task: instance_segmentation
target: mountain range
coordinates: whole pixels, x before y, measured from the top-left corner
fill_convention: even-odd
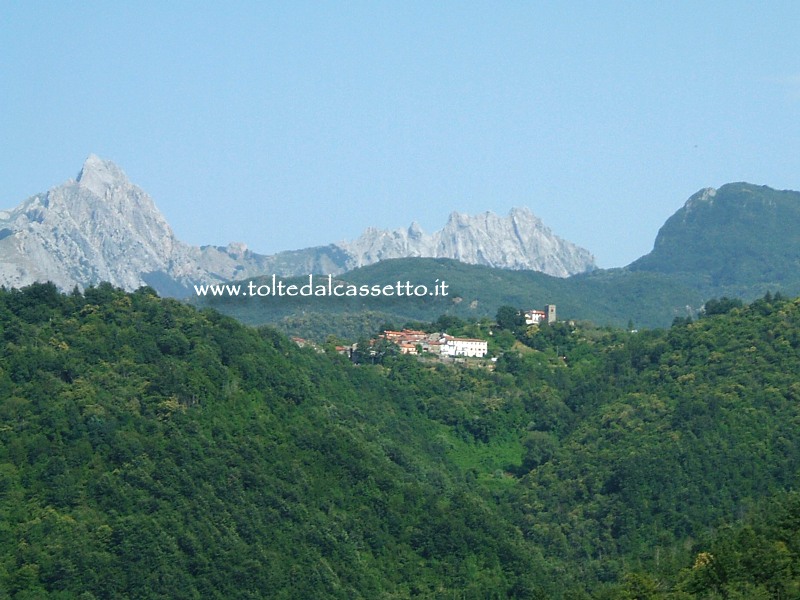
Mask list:
[[[312,273],[337,274],[389,258],[414,257],[452,258],[467,263],[509,269],[531,269],[562,277],[592,270],[596,267],[591,253],[555,236],[529,209],[515,208],[505,219],[488,212],[474,217],[453,212],[443,230],[428,235],[416,224],[390,232],[370,228],[357,240],[324,246],[288,251],[269,256],[251,252],[243,243],[232,243],[225,247],[188,245],[178,239],[148,194],[130,181],[122,170],[112,162],[90,154],[76,178],[30,198],[12,210],[0,212],[0,284],[13,288],[48,279],[64,290],[106,281],[129,291],[148,284],[164,295],[185,296],[195,283],[214,283],[272,273],[284,276],[295,276]]]
[[[709,299],[727,297],[751,301],[769,292],[793,296],[800,293],[800,193],[744,183],[730,183],[717,189],[707,188],[693,195],[660,229],[651,252],[624,268],[594,270],[562,279],[538,272],[502,270],[441,259],[413,258],[386,260],[345,273],[341,279],[359,285],[407,280],[430,283],[437,278],[449,282],[449,296],[414,302],[395,298],[323,300],[312,298],[293,299],[289,302],[266,302],[258,298],[199,298],[200,305],[210,305],[245,322],[252,324],[274,323],[291,335],[322,338],[332,334],[349,339],[368,334],[384,323],[431,322],[444,314],[470,319],[491,318],[502,305],[536,309],[550,303],[557,304],[559,317],[616,326],[665,327],[676,319],[695,318]]]
[[[279,303],[211,299],[201,300],[252,324],[284,322],[302,315],[326,314],[318,334],[342,331],[330,315],[363,322],[364,311],[375,311],[374,321],[432,320],[443,313],[469,317],[492,316],[500,305],[536,307],[550,302],[560,305],[559,315],[614,325],[665,326],[676,317],[695,316],[709,298],[726,296],[752,300],[771,290],[791,295],[800,293],[800,193],[740,182],[697,191],[660,229],[651,252],[621,269],[598,270],[590,253],[555,236],[528,208],[513,208],[505,218],[489,213],[471,216],[453,212],[442,230],[427,235],[418,224],[390,231],[369,228],[356,240],[284,252],[268,256],[252,252],[242,242],[223,246],[192,246],[179,240],[148,194],[132,183],[115,163],[90,154],[76,178],[30,198],[12,210],[0,212],[0,286],[19,287],[48,279],[64,290],[107,282],[129,291],[148,284],[164,296],[190,297],[194,285],[252,279],[271,274],[301,277],[311,273],[336,275],[352,283],[377,283],[411,279],[420,281],[446,278],[451,287],[450,298],[413,303],[395,300],[320,302],[313,299]]]

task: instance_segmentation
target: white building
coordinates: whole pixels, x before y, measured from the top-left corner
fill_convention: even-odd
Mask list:
[[[484,340],[469,338],[458,338],[446,335],[440,339],[441,349],[442,356],[459,357],[484,357],[488,352],[488,343]]]
[[[544,311],[533,309],[535,310],[529,310],[524,313],[526,325],[538,325],[545,320],[547,315]]]
[[[556,305],[552,304],[549,304],[544,307],[544,310],[538,310],[534,309],[525,311],[524,313],[526,325],[538,325],[545,321],[549,324],[556,322]]]

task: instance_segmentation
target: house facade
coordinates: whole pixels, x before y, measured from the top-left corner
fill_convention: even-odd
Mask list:
[[[539,325],[544,322],[550,324],[555,323],[557,319],[556,314],[556,305],[552,304],[545,305],[544,310],[539,310],[533,309],[524,311],[525,321],[526,325]]]
[[[461,338],[445,335],[440,340],[440,351],[442,356],[457,357],[484,357],[488,352],[488,345],[487,341],[473,338]]]

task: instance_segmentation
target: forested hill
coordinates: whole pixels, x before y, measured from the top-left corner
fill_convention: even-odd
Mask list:
[[[35,285],[22,291],[0,291],[0,414],[0,598],[62,598],[369,598],[436,597],[454,590],[477,597],[528,597],[547,583],[537,552],[486,497],[468,486],[445,453],[447,429],[426,417],[417,395],[405,391],[395,376],[353,367],[341,356],[317,355],[268,330],[258,332],[211,311],[200,313],[176,301],[159,299],[145,289],[129,295],[105,285],[65,297],[51,285]],[[440,387],[453,385],[456,375],[441,378]]]
[[[537,354],[503,362],[521,389],[532,389],[530,433],[525,440],[525,474],[516,499],[523,508],[526,539],[559,555],[569,555],[582,572],[603,580],[617,557],[627,557],[626,565],[611,572],[627,572],[626,582],[648,582],[649,593],[610,597],[653,598],[800,598],[800,498],[786,492],[797,491],[800,468],[800,300],[788,301],[768,295],[748,306],[725,300],[709,303],[709,315],[696,322],[678,322],[668,330],[612,335],[594,342],[559,325],[525,340],[545,350],[557,343],[566,363],[547,384]],[[750,510],[774,494],[776,498],[770,527]],[[703,554],[717,557],[704,565]],[[759,522],[760,532],[755,534],[752,522]],[[743,519],[732,532],[726,527]],[[641,570],[650,574],[640,580]]]
[[[800,505],[795,494],[800,458],[800,301],[766,297],[744,308],[724,301],[712,304],[715,315],[642,334],[559,324],[534,330],[494,331],[511,347],[494,369],[464,368],[387,355],[379,365],[353,365],[340,356],[301,349],[270,329],[251,329],[217,313],[158,298],[147,287],[129,295],[106,285],[65,296],[49,284],[0,292],[0,598],[797,598],[800,569]]]
[[[628,266],[628,270],[669,274],[676,281],[693,282],[695,286],[715,290],[718,295],[725,293],[752,298],[753,289],[797,290],[800,283],[798,256],[800,252],[800,192],[776,189],[744,183],[729,183],[716,190],[709,188],[694,194],[685,205],[668,219],[658,233],[653,250]]]

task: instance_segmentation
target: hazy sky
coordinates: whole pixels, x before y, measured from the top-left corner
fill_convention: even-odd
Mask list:
[[[650,250],[660,225],[698,189],[738,180],[800,191],[800,3],[796,2],[204,2],[0,2],[0,208],[11,208],[29,196],[75,177],[89,152],[114,161],[153,198],[181,240],[197,245],[245,241],[252,250],[267,253],[356,238],[365,227],[398,228],[417,220],[427,232],[442,228],[450,211],[507,213],[512,206],[527,206],[557,234],[592,251],[601,267],[623,266]]]

